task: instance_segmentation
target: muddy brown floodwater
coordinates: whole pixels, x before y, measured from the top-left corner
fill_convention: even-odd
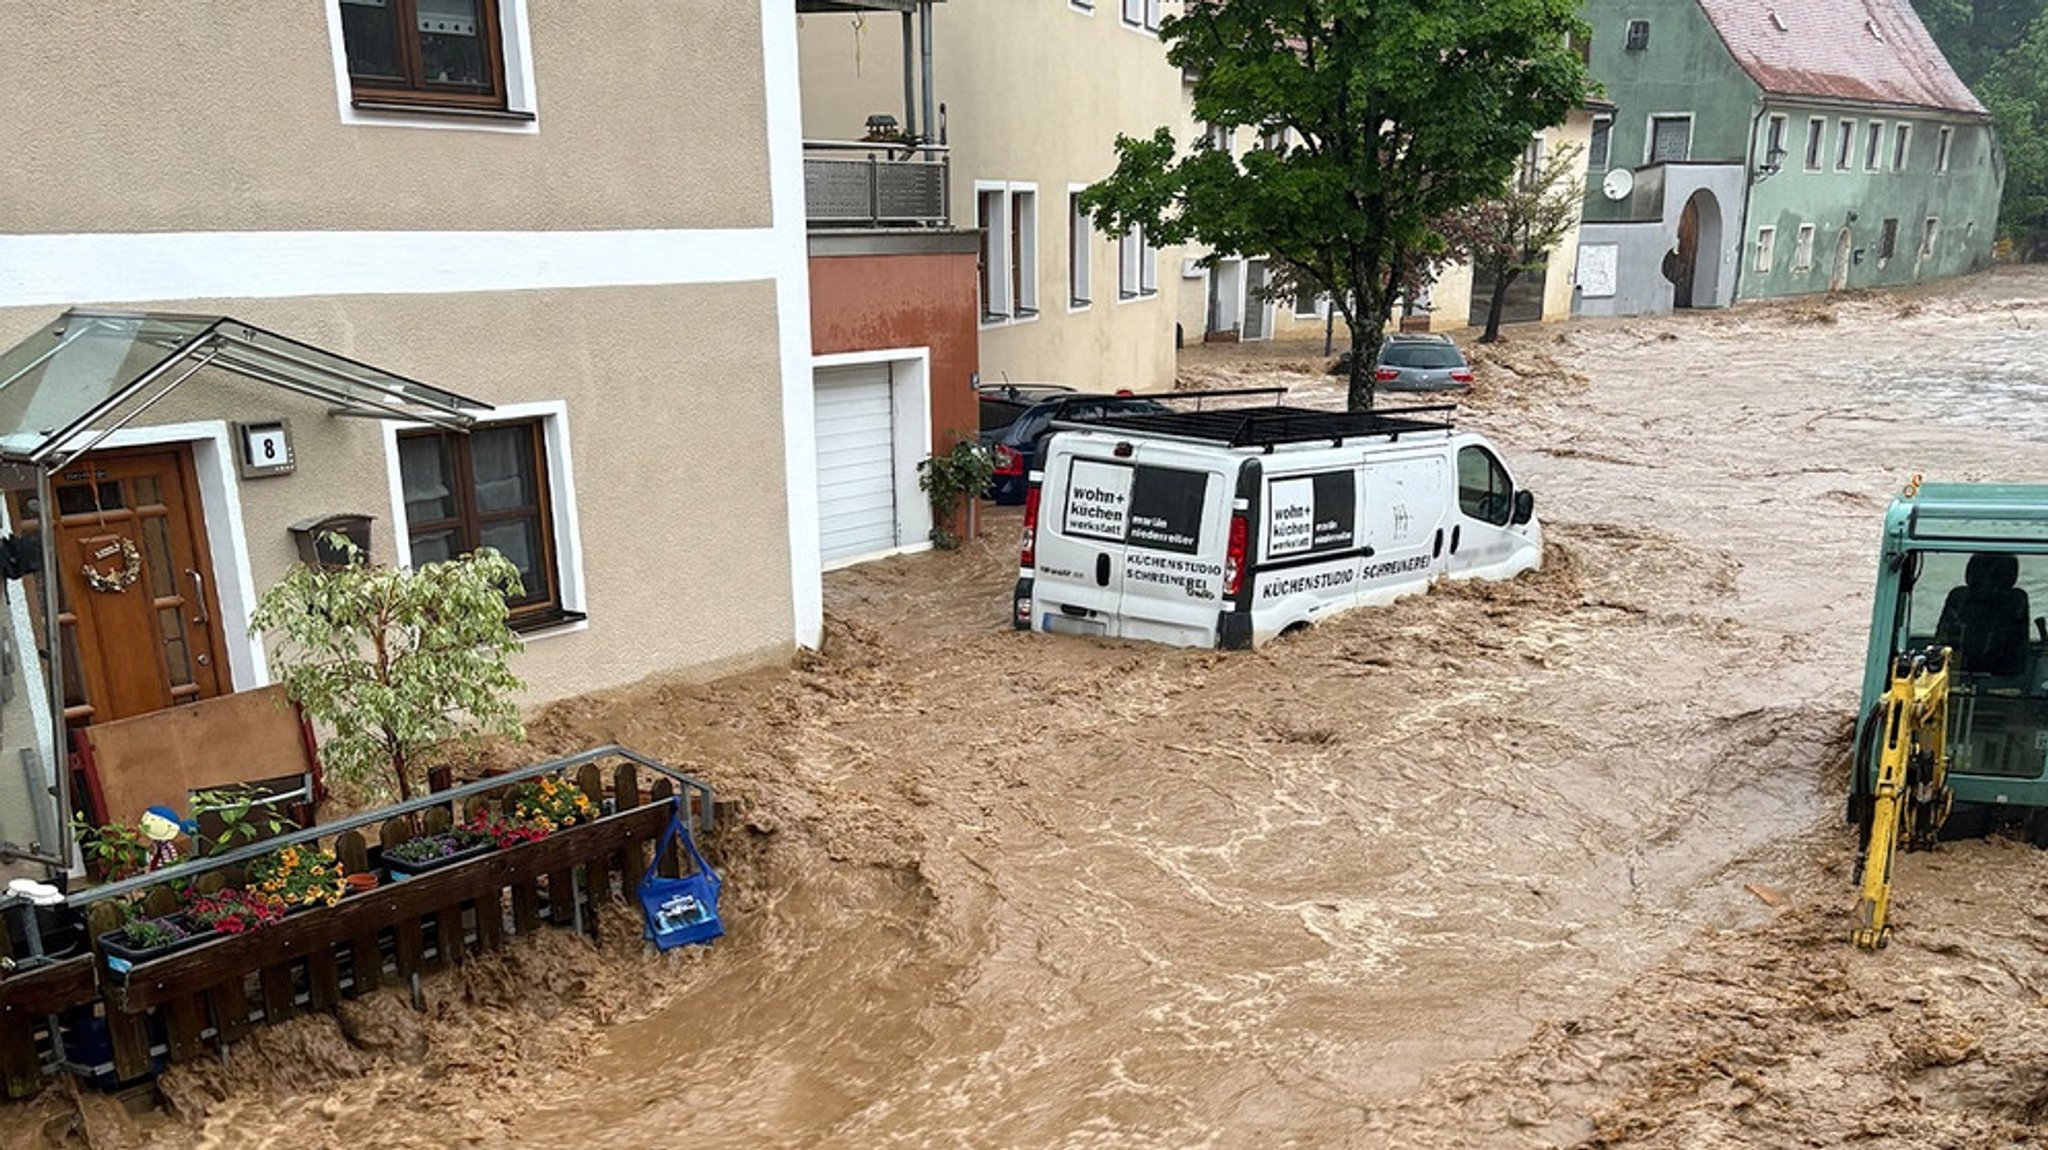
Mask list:
[[[828,576],[828,643],[794,667],[702,685],[656,685],[553,707],[534,724],[534,756],[616,739],[697,770],[746,807],[713,844],[728,873],[729,937],[710,950],[647,957],[623,912],[600,943],[548,937],[429,985],[424,1015],[390,995],[258,1034],[220,1065],[176,1069],[163,1082],[171,1115],[131,1119],[105,1098],[63,1094],[0,1114],[11,1145],[795,1147],[1980,1147],[2033,1144],[2048,1104],[2048,860],[2010,841],[1961,842],[1902,863],[1893,947],[1869,956],[1847,946],[1852,841],[1839,816],[1881,511],[1908,476],[2048,482],[2048,275],[2022,270],[1917,293],[1517,331],[1486,359],[1463,421],[1492,435],[1538,500],[1550,542],[1545,569],[1505,585],[1461,586],[1337,620],[1255,653],[1226,654],[1012,634],[1005,627],[1015,516],[997,512],[963,552],[895,559]],[[1190,350],[1183,387],[1285,381],[1311,402],[1339,402],[1313,345]]]

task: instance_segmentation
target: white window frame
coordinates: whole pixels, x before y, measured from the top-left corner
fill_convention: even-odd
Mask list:
[[[1589,173],[1603,173],[1611,168],[1613,150],[1612,145],[1613,139],[1612,135],[1614,116],[1606,114],[1597,114],[1591,118],[1591,130],[1588,141]],[[1600,155],[1598,164],[1593,162],[1592,152],[1593,142],[1599,139],[1601,126],[1606,125],[1607,131],[1604,154]]]
[[[1817,173],[1823,171],[1826,161],[1827,118],[1823,116],[1810,116],[1807,121],[1808,138],[1807,143],[1808,157],[1803,163],[1803,170],[1810,173]]]
[[[1205,136],[1212,149],[1235,157],[1235,134],[1233,130],[1218,124],[1208,123],[1205,127]]]
[[[1924,259],[1931,257],[1938,243],[1940,228],[1940,216],[1927,216],[1923,223],[1923,232],[1919,249],[1919,258]]]
[[[1647,19],[1628,19],[1624,31],[1624,52],[1631,52],[1646,51],[1649,45],[1649,39],[1651,32],[1651,22]],[[1631,44],[1630,40],[1638,27],[1641,27],[1642,39],[1641,44]]]
[[[571,454],[567,404],[563,399],[498,405],[476,426],[487,427],[500,422],[540,421],[549,487],[551,526],[554,533],[561,609],[580,615],[588,615],[583,556]],[[425,423],[380,421],[385,454],[394,539],[394,565],[403,568],[412,567],[399,449],[399,432],[428,428]],[[588,630],[588,620],[579,618],[520,634],[522,643]]]
[[[1040,301],[1039,208],[1036,183],[1012,183],[1008,189],[1006,217],[1016,231],[1014,246],[1021,262],[1013,279],[1016,285],[1018,298],[1012,301],[1012,323],[1034,322],[1038,317]]]
[[[1123,0],[1121,24],[1133,32],[1154,36],[1158,33],[1162,16],[1161,0]]]
[[[993,195],[996,207],[987,225],[988,266],[982,272],[977,284],[977,295],[983,295],[983,283],[988,284],[987,298],[978,299],[978,323],[983,330],[1009,323],[1012,318],[1013,301],[1009,298],[1011,281],[1009,264],[1010,250],[1010,200],[1007,182],[976,180],[974,184],[975,226],[981,229],[980,210],[984,195]]]
[[[1069,276],[1068,309],[1069,314],[1090,310],[1093,306],[1093,257],[1097,239],[1092,220],[1079,208],[1076,197],[1089,185],[1070,183],[1068,187],[1068,246]]]
[[[1905,171],[1910,164],[1911,154],[1912,125],[1908,122],[1901,122],[1894,125],[1892,136],[1892,151],[1890,171],[1897,173]]]
[[[1646,129],[1643,153],[1643,162],[1646,166],[1658,162],[1673,162],[1653,160],[1657,124],[1659,120],[1668,121],[1683,120],[1686,125],[1686,144],[1684,157],[1677,162],[1689,162],[1696,124],[1693,114],[1688,112],[1653,113],[1648,114],[1645,120]]]
[[[1867,172],[1877,172],[1881,170],[1885,132],[1885,121],[1878,119],[1872,119],[1865,122],[1865,133],[1863,145],[1864,157],[1863,170]]]
[[[1938,130],[1936,173],[1945,173],[1949,171],[1952,154],[1954,130],[1951,126],[1941,126]]]
[[[1786,114],[1776,113],[1768,116],[1764,144],[1763,161],[1766,166],[1771,162],[1769,158],[1775,138],[1776,149],[1780,154],[1777,164],[1781,170],[1784,165],[1784,158],[1790,154],[1786,145],[1789,134],[1789,119]]]
[[[1160,251],[1147,240],[1141,227],[1134,227],[1118,239],[1118,306],[1158,296],[1157,269]]]
[[[1837,144],[1835,166],[1836,172],[1848,172],[1854,170],[1855,164],[1856,139],[1858,122],[1852,118],[1843,118],[1838,121],[1839,138]]]
[[[426,107],[417,112],[355,108],[353,86],[349,73],[339,0],[323,0],[329,32],[337,102],[341,123],[351,126],[372,126],[524,134],[538,134],[540,126],[532,42],[528,14],[530,0],[497,0],[508,117],[498,119],[488,115],[447,115]]]
[[[1811,272],[1813,264],[1813,255],[1816,237],[1816,226],[1810,223],[1803,223],[1798,227],[1791,267],[1792,272]]]
[[[1758,228],[1753,269],[1756,273],[1765,274],[1772,272],[1774,263],[1776,226],[1765,225]]]
[[[1094,0],[1069,0],[1070,9],[1080,14],[1093,17],[1095,9]]]
[[[1298,320],[1320,317],[1326,304],[1326,297],[1321,295],[1306,296],[1298,295],[1293,298],[1293,317]],[[1308,306],[1305,311],[1302,306],[1305,302]]]

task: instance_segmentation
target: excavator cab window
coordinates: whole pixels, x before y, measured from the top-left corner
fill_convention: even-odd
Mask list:
[[[1953,649],[1955,675],[1950,706],[1952,770],[1957,773],[2033,779],[2048,773],[2048,625],[2033,615],[2038,606],[2048,608],[2048,555],[1958,551],[1917,551],[1908,567],[1918,576],[1901,597],[1902,614],[1893,649],[1902,651],[1938,645]]]

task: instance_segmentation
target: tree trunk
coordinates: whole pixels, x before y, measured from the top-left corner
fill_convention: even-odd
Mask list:
[[[1492,288],[1486,325],[1480,342],[1489,344],[1499,342],[1499,332],[1506,295],[1512,283],[1521,274],[1519,268],[1508,268],[1496,275]]]
[[[1350,325],[1351,352],[1347,404],[1348,410],[1359,411],[1372,409],[1375,403],[1377,378],[1375,374],[1377,355],[1383,341],[1384,322],[1372,324],[1359,320]]]

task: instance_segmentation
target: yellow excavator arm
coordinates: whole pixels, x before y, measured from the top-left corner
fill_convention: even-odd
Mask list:
[[[1874,782],[1870,820],[1857,870],[1861,889],[1853,941],[1863,949],[1883,948],[1890,939],[1888,918],[1894,857],[1901,844],[1907,851],[1931,848],[1953,801],[1947,782],[1947,742],[1951,652],[1945,646],[1900,654],[1893,662],[1890,685],[1883,699],[1877,774]]]

